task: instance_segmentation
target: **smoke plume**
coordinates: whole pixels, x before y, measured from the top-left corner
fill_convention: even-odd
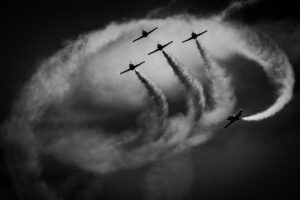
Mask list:
[[[294,76],[293,70],[291,65],[287,57],[283,51],[274,43],[270,37],[262,33],[256,32],[256,33],[250,30],[241,35],[244,42],[245,40],[245,45],[237,46],[239,53],[243,55],[249,59],[254,60],[260,64],[260,65],[266,73],[271,82],[278,88],[277,93],[278,97],[274,103],[270,107],[263,111],[247,117],[244,117],[243,120],[250,121],[256,121],[264,119],[274,115],[282,109],[291,99],[293,94]]]
[[[164,56],[166,59],[168,63],[172,68],[175,74],[184,86],[188,93],[192,94],[192,100],[193,104],[189,106],[189,113],[192,113],[193,117],[192,116],[193,120],[197,122],[200,119],[203,108],[205,105],[202,86],[201,86],[197,80],[193,77],[177,63],[164,51],[162,51]]]
[[[213,100],[212,109],[207,111],[202,120],[204,125],[208,125],[220,123],[232,110],[227,108],[233,108],[235,102],[235,98],[233,90],[231,85],[231,81],[230,76],[226,74],[225,70],[216,63],[208,54],[204,48],[203,48],[198,40],[196,40],[196,45],[199,52],[204,63],[204,67],[207,80],[208,78],[208,84],[207,88],[208,92]]]
[[[147,138],[152,137],[151,139],[156,138],[156,139],[166,130],[164,130],[166,123],[166,119],[168,116],[168,105],[167,100],[164,94],[161,89],[156,86],[154,82],[153,82],[142,73],[137,70],[135,70],[135,72],[142,84],[144,85],[148,92],[150,97],[154,99],[156,111],[158,115],[153,117],[154,118],[152,122],[149,124],[151,124],[149,128],[148,126],[147,129],[151,129],[151,132],[154,134],[149,134],[149,131],[144,131],[147,133],[142,137]],[[149,117],[148,115],[147,117],[148,119],[145,119],[149,121]],[[151,125],[155,125],[153,126],[151,126]],[[149,140],[150,139],[146,140],[149,141]]]
[[[39,149],[52,155],[63,162],[72,163],[83,169],[101,173],[108,173],[119,169],[136,167],[160,158],[164,156],[169,156],[202,143],[208,139],[213,132],[206,128],[204,132],[202,125],[215,127],[234,109],[234,95],[230,77],[215,59],[227,59],[236,54],[243,55],[255,61],[263,67],[268,76],[277,86],[280,97],[272,107],[263,113],[246,119],[258,120],[272,115],[281,109],[290,100],[294,81],[292,69],[284,53],[269,39],[251,30],[247,27],[226,22],[220,22],[214,18],[208,19],[200,19],[190,16],[188,21],[179,16],[160,20],[147,20],[135,21],[122,24],[111,24],[106,29],[88,34],[47,60],[35,74],[25,88],[16,105],[8,125],[7,141],[19,144],[28,151],[28,165],[33,166],[29,163],[38,163],[36,156]],[[173,56],[184,62],[187,70],[198,73],[198,67],[202,67],[212,84],[211,88],[206,89],[214,101],[213,109],[207,109],[201,80],[190,74],[180,66],[164,51],[163,54],[176,76],[166,69],[164,60],[154,56],[148,60],[153,63],[153,68],[146,68],[145,72],[153,77],[153,83],[143,82],[156,103],[158,110],[165,116],[166,128],[157,141],[148,143],[138,147],[134,146],[128,150],[122,147],[142,135],[149,133],[145,128],[139,129],[139,126],[123,130],[120,134],[100,126],[110,120],[115,124],[115,118],[119,116],[120,109],[126,109],[122,112],[141,110],[147,107],[145,99],[138,85],[130,75],[120,79],[117,72],[119,68],[130,55],[141,56],[146,53],[145,49],[151,49],[149,42],[140,43],[133,47],[127,42],[141,26],[147,27],[154,25],[161,27],[156,36],[162,40],[171,39],[176,41],[186,37],[185,27],[206,27],[209,31],[202,44],[197,43],[198,51],[193,47],[178,47],[170,48]],[[186,116],[180,113],[167,117],[167,107],[166,100],[160,91],[153,85],[154,81],[161,86],[169,99],[174,101],[177,97],[182,95],[176,84],[176,77],[185,87],[187,96],[191,96],[192,102],[189,108],[191,112]],[[62,119],[61,123],[67,120],[71,121],[75,118],[80,121],[87,118],[99,121],[95,127],[85,123],[79,124],[74,127],[70,126],[67,131],[61,130],[56,126],[54,131],[40,132],[32,130],[43,120]],[[89,101],[88,105],[96,106],[95,110],[102,111],[94,113],[73,111],[72,105],[77,103],[76,95],[81,93],[88,97],[83,101]],[[44,112],[59,104],[68,112],[63,112],[59,110],[52,111],[55,115],[51,118],[47,117],[49,111]],[[145,122],[144,127],[155,127],[151,120],[139,120],[140,124]],[[145,116],[141,119],[147,119],[147,112],[139,112]],[[40,147],[41,139],[46,145]],[[116,54],[121,55],[119,59],[115,59]],[[199,51],[202,59],[199,59]],[[192,129],[193,134],[189,135]]]
[[[249,5],[251,5],[256,3],[260,0],[244,0],[246,1],[241,0],[240,1],[236,1],[232,3],[222,12],[221,13],[219,16],[222,20],[225,20],[229,18],[233,15],[238,12],[243,8]]]
[[[166,118],[168,115],[168,106],[166,98],[164,94],[161,90],[161,89],[156,86],[154,82],[153,82],[142,73],[137,70],[135,70],[135,72],[139,79],[140,80],[147,90],[151,98],[152,97],[154,99],[155,103],[155,105],[157,105],[159,117]]]
[[[291,64],[282,50],[267,36],[244,25],[226,21],[226,16],[233,11],[229,8],[220,15],[205,19],[187,15],[181,15],[160,19],[150,19],[134,20],[122,23],[112,23],[102,30],[95,31],[80,37],[62,50],[43,62],[26,85],[15,103],[13,111],[6,125],[6,141],[10,167],[16,174],[16,181],[24,180],[29,173],[30,178],[37,180],[44,171],[40,159],[44,156],[49,156],[62,163],[73,166],[83,171],[104,175],[124,169],[133,169],[157,161],[170,158],[205,142],[213,135],[220,124],[234,108],[235,104],[234,86],[221,60],[229,60],[235,55],[241,55],[259,64],[275,86],[278,97],[273,105],[261,112],[242,118],[247,121],[261,120],[272,116],[280,111],[291,99],[295,80]],[[135,72],[144,87],[140,87],[133,73],[125,77],[120,78],[118,71],[130,57],[144,58],[147,51],[152,48],[156,41],[180,41],[187,36],[187,30],[200,28],[205,26],[208,32],[201,42],[196,41],[197,50],[194,46],[173,45],[168,54],[163,51],[164,59],[157,54],[147,58],[147,62],[152,63],[152,67],[145,69],[144,73]],[[156,26],[160,27],[152,36],[134,44],[129,42],[141,28],[150,28]],[[182,103],[181,99],[187,95],[188,111],[180,110],[169,115],[170,105]],[[154,103],[154,113],[146,99],[148,98],[143,91],[145,87]],[[179,79],[185,90],[183,94],[177,79]],[[165,67],[165,58],[172,69]],[[134,142],[141,138],[147,138],[142,142]],[[41,183],[44,189],[48,190],[46,183]],[[179,62],[175,62],[175,58],[185,65],[185,69]]]

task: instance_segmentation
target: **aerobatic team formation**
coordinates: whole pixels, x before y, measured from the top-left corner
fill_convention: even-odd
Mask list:
[[[153,164],[171,160],[195,147],[199,146],[210,140],[222,130],[233,131],[242,127],[236,121],[251,122],[250,127],[256,122],[270,118],[280,112],[292,100],[295,82],[295,75],[289,58],[276,42],[256,24],[248,25],[230,18],[231,14],[245,4],[234,2],[221,13],[203,18],[188,14],[170,16],[158,19],[146,18],[121,22],[112,22],[104,28],[81,35],[41,63],[20,92],[14,103],[11,114],[5,125],[5,140],[9,158],[8,162],[16,176],[28,177],[30,181],[43,186],[43,191],[48,191],[41,171],[48,172],[47,160],[54,161],[56,166],[68,166],[77,171],[103,175],[122,170],[133,170],[147,164],[147,168]],[[124,58],[130,62],[123,71]],[[31,177],[41,178],[41,182],[32,181]],[[265,91],[266,87],[260,87],[262,82],[271,90]],[[262,79],[256,80],[257,71]],[[272,122],[289,117],[286,115]],[[130,57],[138,59],[131,63]],[[248,110],[239,109],[239,104]],[[156,176],[156,166],[152,175]],[[23,179],[18,179],[23,187]],[[140,33],[140,27],[146,28]],[[36,171],[40,173],[31,174]]]
[[[242,112],[243,114],[244,109],[240,109],[240,111],[236,114],[234,114],[230,116],[229,115],[227,119],[229,122],[223,127],[226,128],[236,121],[240,120],[241,118]],[[145,61],[143,61],[137,64],[133,64],[130,60],[129,67],[129,68],[119,73],[122,74],[123,74],[129,71],[136,71],[136,68],[145,63]],[[164,48],[174,42],[172,41],[171,41],[167,43],[162,45],[163,44],[157,43],[157,48],[149,53],[147,54],[150,55],[159,51],[163,51],[164,54]],[[145,31],[143,28],[141,36],[133,40],[132,42],[135,42],[141,39],[148,37],[147,36],[159,28],[157,27],[156,27],[149,31]],[[204,31],[199,33],[196,33],[192,31],[191,36],[187,39],[183,40],[182,43],[189,42],[187,41],[193,40],[197,40],[198,37],[207,32],[207,30]]]

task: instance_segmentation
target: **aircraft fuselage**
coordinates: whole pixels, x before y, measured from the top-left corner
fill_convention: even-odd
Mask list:
[[[148,35],[148,32],[147,32],[143,30],[142,32],[142,36],[145,37],[149,36]]]
[[[228,117],[227,120],[234,121],[240,120],[239,119],[239,117],[234,115],[232,115]]]
[[[223,127],[226,128],[231,124],[236,121],[240,120],[240,118],[242,114],[242,113],[244,110],[245,109],[240,109],[240,111],[236,114],[228,116],[227,120],[231,121]]]
[[[129,64],[129,69],[131,70],[133,70],[137,67],[135,65],[131,64]]]
[[[160,44],[157,44],[157,49],[162,50],[163,48],[164,47]]]

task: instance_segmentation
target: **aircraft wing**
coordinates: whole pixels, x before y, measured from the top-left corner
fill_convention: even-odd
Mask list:
[[[207,32],[207,30],[206,30],[202,32],[198,34],[197,33],[197,37]]]
[[[223,127],[226,128],[234,122],[234,120],[232,120]]]
[[[134,42],[143,38],[145,36],[139,36],[141,37],[137,38],[134,40],[132,41]]]
[[[144,63],[146,62],[144,61],[140,63],[135,66],[136,67],[137,67],[143,64]]]
[[[155,28],[149,31],[148,34],[149,34],[156,30],[158,27],[155,27]]]
[[[183,43],[189,41],[193,39],[192,37],[191,37],[187,39],[183,41],[181,42]]]
[[[162,46],[162,48],[164,48],[173,42],[174,41],[170,41],[170,42]]]
[[[149,53],[148,54],[148,55],[152,54],[160,50],[158,49],[157,49]]]
[[[235,116],[239,117],[243,114],[242,113],[244,110],[241,109],[237,115]]]
[[[128,69],[126,70],[121,72],[120,74],[126,73],[127,72],[131,70],[132,69]]]

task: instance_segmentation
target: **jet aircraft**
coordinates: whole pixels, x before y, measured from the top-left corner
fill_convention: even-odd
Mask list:
[[[134,70],[139,66],[143,64],[144,63],[146,62],[144,61],[139,63],[135,65],[131,63],[131,62],[130,60],[129,68],[126,70],[121,72],[120,74],[126,73],[126,72]]]
[[[242,114],[242,113],[244,110],[245,109],[240,109],[240,110],[237,114],[229,116],[227,119],[227,120],[231,121],[229,123],[224,126],[224,128],[226,128],[234,122],[240,120],[240,118]]]
[[[193,39],[195,39],[201,35],[207,32],[207,30],[206,30],[202,32],[197,34],[198,33],[193,32],[191,33],[191,37],[181,42],[183,43],[189,41]]]
[[[159,27],[155,27],[155,28],[149,31],[148,32],[142,29],[142,35],[134,40],[132,41],[134,42],[139,40],[145,37],[146,37],[151,33],[157,29]]]
[[[166,44],[162,45],[158,43],[157,45],[157,49],[147,54],[149,55],[155,53],[155,52],[163,50],[164,48],[173,42],[174,41],[171,41]]]

